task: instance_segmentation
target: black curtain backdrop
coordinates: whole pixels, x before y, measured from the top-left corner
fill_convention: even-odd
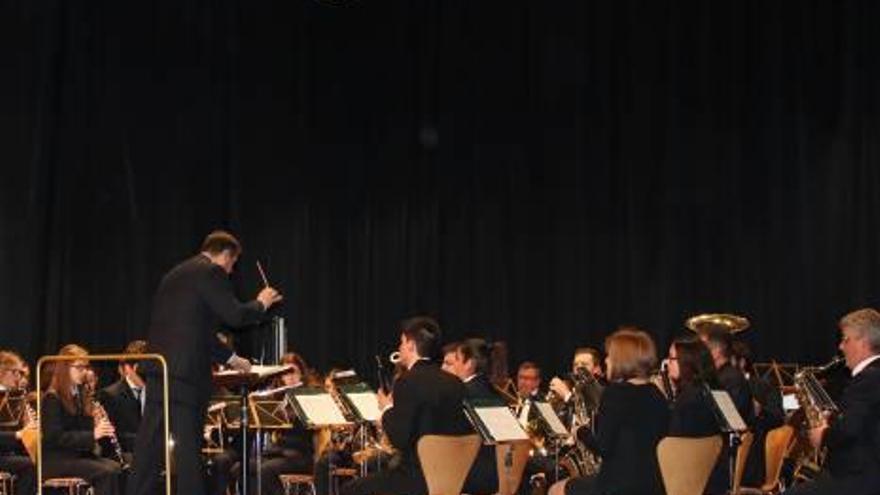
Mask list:
[[[619,324],[638,324],[655,334],[662,351],[689,315],[707,311],[738,312],[754,321],[746,336],[762,358],[819,362],[836,351],[836,319],[852,308],[878,305],[880,186],[880,3],[869,1],[637,1],[481,2],[470,0],[362,0],[344,8],[313,0],[148,0],[4,0],[0,9],[0,347],[16,349],[32,359],[75,341],[95,351],[114,351],[147,331],[152,293],[164,271],[193,253],[208,230],[225,226],[239,235],[246,247],[235,283],[243,296],[253,297],[260,284],[253,262],[260,258],[284,295],[291,344],[320,369],[350,361],[368,374],[373,355],[394,349],[398,319],[422,310],[437,315],[450,337],[481,335],[509,341],[512,364],[529,357],[552,371],[565,369],[575,345],[597,345]],[[245,347],[256,348],[260,332],[244,334]]]

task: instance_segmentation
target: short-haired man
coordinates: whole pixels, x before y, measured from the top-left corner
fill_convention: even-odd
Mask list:
[[[441,330],[436,321],[429,317],[421,316],[408,319],[402,322],[398,350],[400,354],[400,363],[406,371],[396,381],[391,396],[379,391],[379,403],[382,410],[382,425],[391,443],[398,451],[399,457],[391,462],[391,468],[350,482],[342,487],[342,495],[367,495],[376,493],[418,495],[427,493],[427,486],[417,459],[416,444],[421,437],[428,434],[451,435],[464,435],[473,431],[464,415],[462,403],[465,393],[461,381],[454,376],[442,370],[433,358],[440,350]]]
[[[139,428],[146,400],[145,382],[138,372],[138,361],[124,361],[119,362],[117,369],[120,379],[114,383],[100,390],[96,396],[106,411],[112,424],[114,425],[121,449],[125,453],[133,452],[135,439]],[[147,353],[147,343],[142,340],[136,340],[129,343],[124,350],[124,354],[134,355]]]
[[[827,447],[827,455],[822,474],[814,482],[797,485],[787,492],[796,495],[880,495],[880,400],[880,313],[873,309],[866,308],[849,313],[839,321],[841,340],[839,346],[851,371],[852,379],[846,387],[838,404],[840,415],[810,430],[810,440],[816,448]]]

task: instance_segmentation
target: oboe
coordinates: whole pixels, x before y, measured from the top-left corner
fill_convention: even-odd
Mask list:
[[[114,451],[115,460],[119,462],[122,470],[128,470],[130,467],[123,457],[121,446],[116,433],[114,432],[109,437],[109,439]],[[93,410],[93,416],[99,423],[103,418],[110,422],[109,416],[101,404],[96,400],[92,400]]]

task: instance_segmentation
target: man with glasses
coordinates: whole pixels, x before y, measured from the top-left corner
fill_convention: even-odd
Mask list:
[[[15,495],[33,494],[36,490],[34,466],[25,451],[23,442],[25,430],[36,430],[37,425],[33,418],[22,411],[20,424],[22,428],[11,431],[0,431],[0,472],[6,472],[15,476]],[[0,351],[0,403],[7,401],[14,392],[23,393],[26,386],[24,367],[24,361],[16,354],[9,351]],[[13,408],[7,408],[11,413]],[[21,396],[22,402],[26,398]]]
[[[809,431],[810,442],[817,448],[826,447],[828,452],[822,474],[813,482],[795,486],[789,493],[797,495],[880,495],[880,313],[873,309],[867,308],[849,313],[839,321],[841,336],[839,347],[852,374],[852,379],[846,387],[838,404],[841,413]]]

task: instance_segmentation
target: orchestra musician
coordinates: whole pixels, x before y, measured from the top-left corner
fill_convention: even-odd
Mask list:
[[[97,398],[106,410],[110,420],[114,426],[122,451],[129,456],[133,452],[136,435],[140,425],[146,399],[145,382],[138,372],[138,363],[134,361],[120,361],[117,367],[119,380],[97,392]],[[136,340],[129,343],[124,350],[124,354],[142,354],[147,352],[147,343],[142,340]]]
[[[382,413],[381,422],[390,442],[397,451],[398,457],[390,463],[389,469],[350,481],[342,486],[342,495],[367,495],[377,493],[418,495],[427,493],[427,486],[418,462],[416,447],[417,441],[424,435],[432,434],[445,435],[464,435],[473,431],[463,412],[462,401],[465,395],[464,385],[455,377],[441,370],[434,358],[440,350],[441,328],[433,318],[423,316],[406,319],[401,325],[398,349],[401,364],[407,369],[395,383],[391,396],[380,390],[378,394],[380,409]]]
[[[56,362],[49,388],[44,395],[40,420],[42,433],[43,478],[70,477],[83,478],[91,484],[96,495],[116,495],[120,492],[121,465],[116,461],[97,455],[99,449],[98,440],[111,438],[115,432],[113,425],[104,417],[96,418],[95,405],[87,393],[85,384],[90,367],[87,360],[80,360]],[[64,346],[58,355],[84,357],[89,354],[83,347],[72,344]]]
[[[249,361],[216,344],[215,331],[221,323],[231,327],[240,327],[259,322],[271,306],[281,300],[281,295],[272,287],[264,287],[251,302],[242,303],[236,297],[229,277],[242,250],[239,241],[228,232],[214,231],[206,237],[198,254],[179,264],[164,276],[154,297],[148,340],[151,350],[163,354],[168,364],[170,399],[171,431],[175,440],[174,453],[177,478],[177,493],[183,495],[203,495],[205,491],[202,474],[201,445],[206,410],[212,390],[211,360],[225,362],[234,369],[250,369]],[[164,462],[164,439],[161,372],[156,363],[146,361],[143,365],[147,388],[147,400],[135,447],[134,474],[130,495],[150,495],[161,480],[158,475]]]
[[[851,371],[852,379],[845,388],[838,404],[841,413],[810,430],[809,435],[811,443],[817,448],[827,447],[827,455],[825,465],[819,479],[792,487],[787,493],[794,495],[880,495],[880,408],[880,313],[873,309],[867,308],[854,311],[844,316],[839,322],[840,336],[839,350],[843,353],[847,366]]]
[[[505,401],[492,385],[488,378],[492,363],[494,346],[479,338],[471,338],[444,346],[443,370],[456,376],[464,383],[466,399],[488,399],[504,403]],[[462,491],[469,494],[492,494],[498,491],[498,481],[495,448],[489,445],[483,445],[474,462],[464,484]]]
[[[277,436],[262,455],[260,473],[262,483],[261,492],[265,495],[282,495],[284,491],[279,479],[279,474],[298,473],[312,473],[314,449],[313,434],[302,422],[293,418],[293,428],[281,430]],[[313,386],[320,382],[313,378],[303,358],[298,353],[288,352],[281,357],[280,364],[292,367],[271,383],[270,390],[278,391],[270,395],[262,395],[263,398],[271,397],[280,398],[291,390],[306,385]],[[250,473],[256,472],[256,460],[252,459],[253,466]],[[233,467],[233,473],[237,475],[239,470]],[[252,479],[252,486],[256,486],[256,479]]]
[[[584,495],[612,493],[622,495],[648,495],[664,493],[656,453],[656,445],[667,432],[669,417],[667,402],[661,391],[648,379],[657,362],[654,342],[646,332],[632,328],[623,328],[610,335],[605,343],[607,369],[609,384],[604,390],[597,414],[595,433],[583,426],[577,432],[578,440],[602,457],[602,464],[597,475],[571,478],[552,484],[548,495]]]
[[[677,339],[670,346],[667,359],[668,365],[668,375],[675,393],[671,407],[669,435],[679,437],[705,437],[721,433],[713,408],[705,392],[707,386],[711,389],[719,389],[719,385],[712,356],[708,348],[700,339],[691,336]]]
[[[25,430],[35,431],[38,427],[34,417],[22,410],[18,427],[13,431],[0,431],[0,471],[6,472],[15,476],[15,495],[29,495],[36,492],[34,464],[24,448]],[[22,393],[22,401],[26,400],[23,393],[27,387],[27,383],[24,372],[24,362],[20,356],[10,351],[0,351],[0,394],[4,394],[7,401],[13,393]],[[22,403],[23,409],[26,404]]]
[[[581,374],[588,375],[587,379],[594,385],[588,387],[583,383],[578,391],[580,399],[584,401],[584,407],[589,411],[593,411],[597,408],[603,387],[606,383],[601,365],[601,355],[598,350],[590,347],[576,348],[572,361],[571,372],[573,377]],[[576,418],[574,403],[576,383],[571,382],[558,377],[554,377],[550,380],[549,387],[552,394],[554,408],[564,423],[570,427],[579,426],[578,422],[587,418]]]

